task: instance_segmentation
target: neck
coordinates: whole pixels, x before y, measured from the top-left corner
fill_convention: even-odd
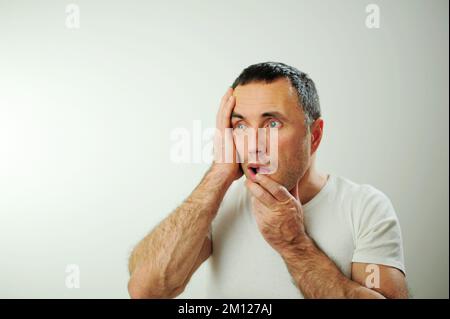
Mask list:
[[[322,188],[323,188],[326,183],[328,178],[328,174],[322,173],[316,170],[314,160],[298,183],[298,189],[299,199],[302,205],[306,204],[308,202],[317,195]]]

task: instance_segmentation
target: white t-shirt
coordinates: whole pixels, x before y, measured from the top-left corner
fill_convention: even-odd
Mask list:
[[[400,226],[393,207],[388,197],[380,191],[369,185],[360,185],[343,178],[330,174],[325,185],[314,198],[303,206],[305,226],[309,235],[326,255],[334,261],[344,275],[350,278],[352,262],[388,265],[400,269],[405,273]],[[212,225],[213,252],[206,262],[206,290],[208,298],[303,298],[301,292],[295,285],[282,258],[265,240],[259,230],[251,210],[249,193],[244,184],[245,176],[233,183],[227,192]]]

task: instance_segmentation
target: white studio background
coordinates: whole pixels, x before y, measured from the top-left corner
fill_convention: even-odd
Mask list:
[[[189,195],[208,167],[205,163],[177,164],[170,161],[171,131],[182,126],[192,131],[194,121],[199,120],[204,128],[213,126],[220,97],[243,68],[251,64],[271,60],[290,64],[310,74],[318,86],[325,123],[325,134],[318,156],[318,166],[323,170],[344,176],[356,182],[372,184],[390,197],[397,211],[403,231],[408,279],[413,296],[419,298],[448,298],[449,189],[448,8],[448,1],[387,1],[169,1],[0,1],[0,298],[127,298],[127,259],[134,244]],[[203,267],[193,277],[183,297],[204,297]],[[368,28],[366,7],[375,3],[380,11],[379,28]],[[67,287],[68,264],[79,269],[79,286]],[[71,2],[79,9],[79,25],[68,23],[66,9]]]

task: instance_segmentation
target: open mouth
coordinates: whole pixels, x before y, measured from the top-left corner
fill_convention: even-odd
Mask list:
[[[253,164],[248,164],[247,169],[248,167],[248,172],[251,179],[252,180],[254,180],[256,176],[256,174],[270,174],[271,172],[270,168],[266,165],[256,164],[251,163]]]

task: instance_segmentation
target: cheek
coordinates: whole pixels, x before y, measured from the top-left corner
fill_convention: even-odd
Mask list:
[[[297,134],[279,134],[278,141],[278,146],[277,157],[276,161],[272,161],[277,167],[277,172],[278,170],[281,174],[287,170],[291,172],[296,172],[306,165],[305,162],[309,159],[307,158],[308,152],[307,143],[302,142],[305,138],[304,136],[300,136],[297,132]],[[271,151],[270,155],[271,159],[274,159]]]
[[[279,134],[276,143],[269,143],[270,147],[268,149],[269,158],[270,158],[271,167],[273,174],[280,173],[281,169],[281,173],[288,168],[291,156],[293,142],[291,137],[285,134]]]
[[[236,136],[236,134],[233,134],[234,146],[235,144],[236,151],[241,159],[245,159],[247,158],[246,153],[247,153],[246,148],[248,148],[249,147],[245,147],[245,140],[244,142],[242,138]]]
[[[299,148],[298,137],[291,134],[279,134],[277,141],[277,143],[270,143],[270,151],[269,151],[272,155],[272,148],[274,152],[274,153],[278,154],[279,159],[280,158],[287,158],[295,156],[295,154],[298,154]]]

